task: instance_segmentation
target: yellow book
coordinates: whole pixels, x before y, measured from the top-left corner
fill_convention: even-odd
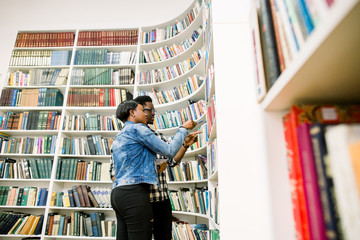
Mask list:
[[[55,192],[54,191],[51,195],[51,199],[50,206],[55,206],[55,201],[57,193]]]
[[[357,142],[349,144],[349,150],[352,163],[355,177],[356,178],[357,188],[359,196],[360,196],[360,141],[357,141]]]
[[[35,216],[33,215],[31,215],[28,219],[24,226],[20,232],[21,235],[26,235],[28,234],[35,219]]]
[[[28,234],[31,235],[33,235],[38,223],[40,219],[40,216],[36,216],[30,230]]]

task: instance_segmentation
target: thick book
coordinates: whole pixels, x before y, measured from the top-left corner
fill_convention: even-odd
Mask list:
[[[326,240],[327,238],[325,232],[325,225],[323,215],[323,211],[321,202],[320,197],[320,193],[317,180],[318,179],[312,145],[310,134],[309,125],[308,123],[304,123],[297,127],[297,132],[299,149],[301,166],[303,175],[303,184],[307,207],[307,212],[311,239]]]
[[[328,159],[328,153],[326,144],[325,139],[325,125],[319,123],[315,123],[310,126],[310,132],[312,143],[316,167],[317,174],[318,178],[318,183],[321,197],[320,198],[323,208],[323,217],[325,222],[327,239],[332,240],[343,239],[341,228],[341,224],[338,211],[334,189],[333,178]]]

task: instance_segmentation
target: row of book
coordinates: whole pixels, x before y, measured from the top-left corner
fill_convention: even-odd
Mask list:
[[[194,31],[190,37],[183,41],[178,45],[174,44],[169,47],[169,46],[160,47],[160,48],[147,51],[141,51],[140,54],[139,59],[139,63],[151,63],[163,61],[174,57],[181,54],[192,46],[200,36],[202,29],[201,25],[197,30],[194,30]]]
[[[80,130],[85,131],[97,131],[95,130],[104,131],[118,131],[122,129],[123,124],[115,115],[107,116],[97,114],[93,114],[87,113],[83,115],[69,115],[64,117],[64,119],[63,130],[78,131]]]
[[[44,219],[44,215],[35,215],[24,213],[6,211],[0,213],[0,234],[15,235],[41,235],[42,227]]]
[[[207,72],[206,83],[205,95],[205,99],[208,103],[208,101],[210,97],[210,92],[212,87],[212,83],[213,85],[215,81],[214,78],[215,78],[214,71],[214,64],[211,64],[209,67]]]
[[[79,34],[78,39],[77,46],[106,46],[129,45],[136,45],[138,42],[138,30],[136,29],[130,29],[128,30],[124,30],[102,31],[80,31]]]
[[[166,40],[175,36],[182,32],[188,27],[189,27],[198,15],[201,9],[202,1],[198,0],[190,11],[183,20],[180,21],[176,21],[173,25],[169,25],[163,28],[160,28],[154,29],[148,32],[144,31],[141,36],[141,43],[145,44],[148,43],[152,43]]]
[[[3,160],[0,160],[0,178],[21,179],[50,179],[53,164],[53,160],[45,158],[33,159],[21,159],[17,160],[5,157]]]
[[[165,174],[166,172],[166,177],[168,181],[194,181],[203,180],[207,179],[207,167],[206,169],[207,157],[204,155],[198,155],[196,156],[197,160],[188,161],[184,161],[180,163],[180,164],[174,167],[170,167],[168,165]]]
[[[69,65],[71,60],[71,51],[62,51],[40,50],[14,50],[11,56],[9,65],[12,66],[56,66]]]
[[[57,139],[57,135],[47,135],[43,137],[12,137],[7,140],[0,138],[0,147],[1,151],[0,153],[4,154],[8,153],[23,154],[54,154],[55,152],[56,143]]]
[[[260,2],[259,15],[259,23],[262,52],[265,76],[268,90],[273,85],[279,76],[291,62],[297,54],[303,47],[307,39],[319,23],[325,19],[325,16],[329,14],[329,10],[332,6],[334,1],[304,1],[276,0],[268,1],[262,0]]]
[[[191,239],[194,240],[215,240],[215,238],[211,239],[210,237],[211,231],[216,231],[214,230],[209,230],[206,224],[191,224],[183,222],[177,221],[173,221],[172,224],[172,230],[173,228],[172,235],[172,239],[175,240]]]
[[[31,187],[6,186],[0,186],[0,205],[11,206],[45,206],[47,200],[48,190],[47,188]]]
[[[203,56],[202,50],[200,49],[199,49],[191,55],[191,57],[183,61],[171,66],[167,66],[163,68],[159,69],[152,69],[148,71],[140,71],[138,77],[138,83],[141,84],[151,84],[155,83],[162,82],[176,78],[184,74],[189,71],[197,65],[200,61],[200,60]]]
[[[124,89],[119,89],[97,88],[93,89],[85,88],[71,88],[69,91],[67,101],[67,106],[90,107],[102,107],[117,106],[124,101],[133,99],[133,95],[128,90]]]
[[[169,195],[172,208],[173,211],[179,211],[196,213],[200,213],[206,215],[206,214],[208,210],[208,201],[207,199],[208,195],[208,191],[206,187],[198,188],[200,187],[195,187],[191,188],[179,188],[176,190],[169,190]]]
[[[28,107],[29,106],[63,106],[63,94],[57,89],[40,88],[36,89],[22,89],[6,88],[2,90],[0,101],[0,106]]]
[[[27,112],[16,113],[14,112],[8,112],[4,115],[0,116],[0,129],[3,130],[57,130],[59,126],[61,119],[61,114],[56,111],[29,111]]]
[[[184,123],[188,120],[192,120],[196,121],[196,120],[201,118],[206,111],[205,106],[205,102],[202,100],[199,101],[191,104],[187,107],[184,109],[170,111],[166,111],[165,113],[159,115],[155,115],[154,124],[154,128],[157,129],[163,129],[181,126]]]
[[[73,46],[74,42],[74,38],[75,36],[74,32],[36,32],[32,33],[28,32],[24,32],[22,33],[18,33],[16,38],[15,47],[25,47],[29,48],[34,47],[62,47]]]
[[[93,160],[86,162],[84,160],[76,159],[64,158],[62,159],[58,159],[57,169],[56,174],[56,179],[61,180],[75,180],[98,181],[110,181],[109,171],[110,169],[110,162],[101,162]]]
[[[110,155],[110,151],[113,140],[113,138],[106,138],[99,135],[87,135],[86,137],[78,138],[62,138],[60,142],[59,151],[60,154],[81,155]]]
[[[212,130],[215,130],[213,129],[212,129],[216,116],[216,111],[215,107],[216,103],[216,97],[214,94],[209,101],[207,109],[207,117],[206,115],[208,125],[207,134],[209,137],[210,135]]]
[[[209,170],[210,174],[213,174],[216,170],[217,172],[217,139],[214,139],[209,145],[208,150],[209,166]]]
[[[209,188],[208,192],[209,198],[209,216],[213,219],[216,224],[220,224],[219,221],[219,195],[218,184],[217,186],[213,188]]]
[[[136,63],[136,52],[127,51],[117,52],[111,52],[106,49],[79,49],[81,50],[76,50],[75,60],[74,61],[74,65],[92,65],[115,64],[121,64],[125,65],[134,64]]]
[[[302,239],[356,239],[360,233],[360,173],[359,169],[360,157],[359,151],[360,147],[360,105],[327,105],[315,104],[313,105],[294,105],[283,118],[284,131],[287,153],[289,176],[291,184],[291,192],[296,233]]]
[[[126,85],[134,83],[134,71],[130,68],[120,68],[116,70],[112,68],[93,68],[79,69],[77,68],[72,70],[71,81],[71,85]]]
[[[139,95],[146,95],[150,96],[155,104],[163,104],[177,101],[190,95],[197,91],[199,87],[204,82],[201,76],[195,75],[194,76],[187,78],[185,83],[184,83],[169,90],[166,90],[158,91],[153,88],[152,87],[152,92],[141,91],[140,90]]]
[[[30,69],[27,73],[20,70],[9,74],[8,81],[8,86],[18,86],[22,87],[27,86],[54,86],[65,85],[68,77],[69,70],[67,67],[62,69]]]
[[[66,192],[53,192],[51,198],[50,206],[63,207],[84,207],[109,208],[111,207],[110,198],[111,192],[111,188],[97,187],[92,188],[88,186],[84,185],[78,185],[74,186]]]
[[[45,233],[45,235],[52,236],[78,236],[101,237],[116,237],[116,224],[114,220],[105,220],[105,215],[101,212],[91,212],[90,214],[82,212],[74,211],[76,212],[71,212],[70,216],[63,215],[56,213],[49,213],[48,215]]]

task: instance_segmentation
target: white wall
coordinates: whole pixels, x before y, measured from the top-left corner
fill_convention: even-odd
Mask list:
[[[214,0],[213,13],[214,58],[216,94],[216,110],[218,153],[220,217],[221,238],[227,240],[249,239],[254,240],[269,240],[274,239],[272,229],[268,166],[266,161],[264,144],[262,111],[256,101],[251,39],[248,18],[244,19],[235,12],[248,16],[250,4],[246,1],[222,0]],[[242,8],[233,8],[237,5]]]

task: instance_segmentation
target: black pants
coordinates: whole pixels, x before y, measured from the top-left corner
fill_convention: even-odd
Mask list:
[[[171,240],[172,238],[172,213],[171,204],[169,199],[166,199],[168,200],[157,202],[152,202],[152,207],[154,220],[153,229],[154,239],[157,240]]]
[[[112,207],[115,211],[117,220],[117,240],[150,240],[152,236],[152,222],[151,224],[152,216],[152,209],[149,197],[149,184],[135,184],[133,185],[120,186],[113,189],[111,195],[111,203]]]

